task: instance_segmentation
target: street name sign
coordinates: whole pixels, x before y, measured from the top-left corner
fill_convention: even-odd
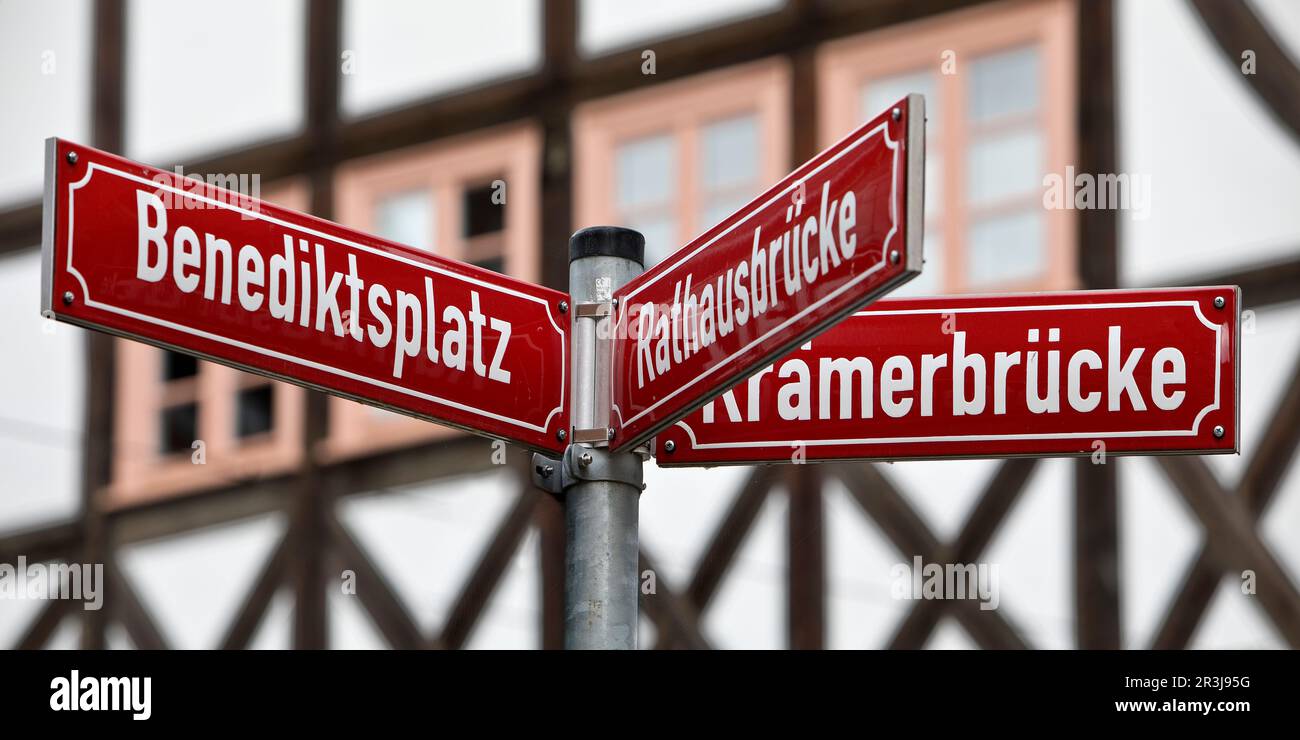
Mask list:
[[[569,323],[561,308],[565,294],[399,244],[61,139],[46,141],[42,312],[48,317],[157,345],[366,403],[549,452],[562,452],[568,423]]]
[[[802,166],[760,196],[615,293],[611,371],[611,418],[617,451],[642,442],[741,379],[858,308],[917,275],[922,267],[924,148],[924,104],[922,96],[911,94]]]
[[[1222,286],[1186,288],[898,299],[879,300],[765,368],[658,435],[656,457],[660,465],[713,465],[766,462],[1114,454],[1229,453],[1238,451],[1239,288]]]

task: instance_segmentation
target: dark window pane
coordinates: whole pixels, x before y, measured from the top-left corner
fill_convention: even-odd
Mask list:
[[[198,360],[192,356],[165,350],[163,362],[163,380],[168,381],[196,376],[198,368],[197,364]]]
[[[497,180],[495,186],[490,182],[478,187],[467,188],[464,193],[464,237],[470,238],[484,234],[498,232],[504,229],[505,197],[506,193],[503,180]]]
[[[237,435],[242,438],[271,431],[273,421],[272,388],[268,385],[240,391],[237,404]]]
[[[504,258],[499,256],[497,257],[475,261],[473,264],[483,268],[504,274],[505,272]]]
[[[165,408],[161,413],[160,449],[163,454],[172,454],[180,452],[189,452],[197,436],[197,406],[194,402]]]

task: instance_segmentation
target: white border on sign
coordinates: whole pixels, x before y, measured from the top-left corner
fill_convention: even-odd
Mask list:
[[[510,288],[456,273],[431,264],[324,233],[308,227],[287,222],[262,213],[251,211],[112,168],[92,161],[83,178],[75,183],[68,183],[67,259],[65,268],[81,285],[86,306],[95,308],[308,368],[335,375],[511,425],[545,434],[552,420],[564,408],[567,385],[566,359],[561,351],[561,381],[560,403],[548,413],[544,422],[539,425],[415,390],[383,380],[379,380],[256,345],[215,334],[174,322],[93,300],[84,277],[73,265],[73,235],[75,192],[89,183],[96,169],[145,185],[243,214],[248,218],[266,221],[288,229],[386,258],[450,278],[541,305],[544,314],[563,342],[565,333],[552,317],[549,304],[546,300]],[[52,274],[45,282],[47,291],[52,289]],[[50,309],[52,297],[46,297],[45,306]],[[46,214],[52,214],[54,209],[47,207]]]
[[[625,421],[616,400],[612,404],[612,412],[618,416],[620,426],[631,425],[665,403],[731,363],[739,356],[853,287],[886,266],[886,255],[898,226],[898,185],[901,146],[889,136],[887,121],[883,121],[817,167],[795,180],[761,204],[754,207],[741,218],[703,244],[675,259],[674,263],[628,294],[619,302],[618,309],[621,313],[632,298],[729,233],[815,175],[878,133],[882,133],[887,148],[893,151],[890,205],[891,227],[882,244],[879,261],[860,274],[765,333],[716,363],[700,374]]]
[[[1190,430],[1049,433],[1027,434],[918,436],[815,440],[800,439],[798,443],[809,447],[843,445],[866,445],[900,443],[922,443],[937,442],[1097,438],[1194,436],[1199,433],[1199,425],[1206,415],[1220,407],[1222,326],[1210,322],[1201,311],[1199,302],[1182,300],[1122,303],[980,307],[933,309],[904,309],[889,311],[861,311],[853,315],[866,317],[894,315],[977,313],[1056,310],[1078,310],[1140,308],[1171,306],[1191,307],[1200,322],[1215,333],[1215,374],[1213,403],[1202,408],[1195,418]],[[764,440],[748,442],[699,443],[691,426],[684,419],[675,423],[685,431],[693,449],[790,448],[795,440]]]

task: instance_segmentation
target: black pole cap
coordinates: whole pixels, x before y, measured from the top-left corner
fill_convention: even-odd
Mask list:
[[[596,226],[582,229],[572,235],[569,244],[571,261],[585,257],[602,256],[618,257],[631,260],[644,265],[645,238],[640,232],[622,227],[608,226]]]

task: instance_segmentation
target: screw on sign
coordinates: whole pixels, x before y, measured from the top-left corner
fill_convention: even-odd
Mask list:
[[[736,385],[658,436],[660,465],[701,465],[788,461],[792,447],[801,446],[808,460],[979,457],[1093,454],[1099,441],[1108,454],[1230,453],[1238,450],[1239,288],[1225,286],[1131,291],[1105,291],[881,300]]]
[[[917,275],[922,267],[924,160],[924,100],[911,94],[808,162],[748,204],[649,271],[616,292],[617,310],[612,366],[612,417],[617,429],[616,450],[638,444],[785,351],[819,333],[849,313]]]
[[[565,294],[398,244],[69,142],[50,138],[48,142],[43,235],[43,312],[46,316],[132,338],[408,414],[548,451],[562,450],[568,414],[568,321],[563,315]]]

